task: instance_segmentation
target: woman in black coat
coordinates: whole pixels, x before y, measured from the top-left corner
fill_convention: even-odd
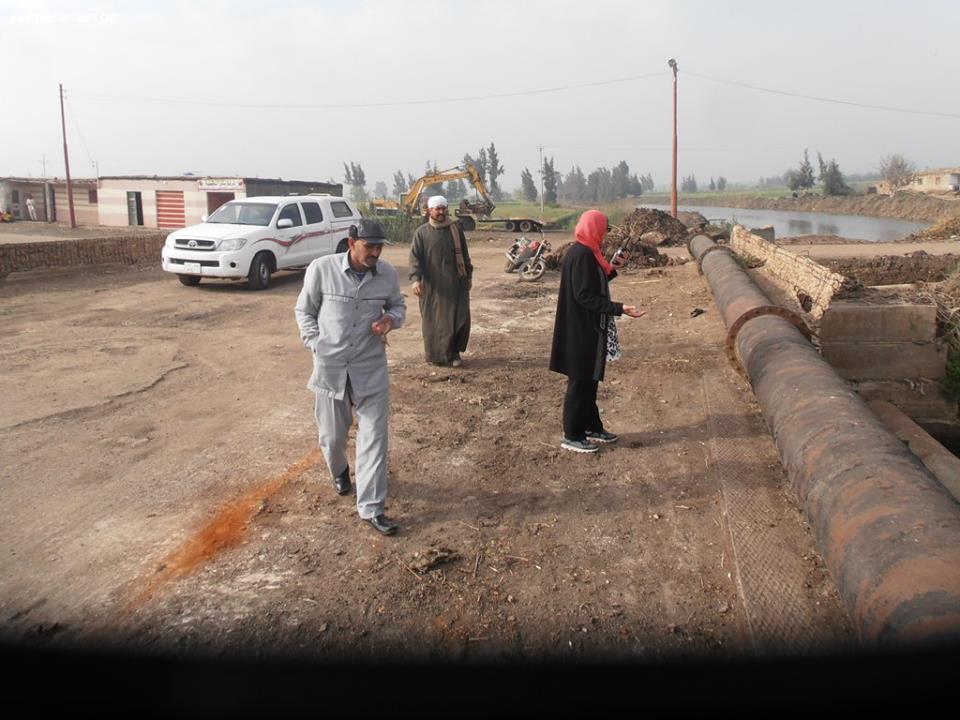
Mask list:
[[[550,369],[568,377],[563,413],[564,439],[560,447],[576,452],[597,452],[598,446],[594,443],[613,443],[619,438],[603,428],[596,402],[598,383],[603,380],[606,362],[608,325],[617,316],[624,314],[635,318],[642,317],[646,312],[611,300],[608,282],[616,276],[616,270],[604,257],[601,250],[603,240],[609,228],[606,215],[590,209],[582,215],[575,229],[576,243],[569,247],[563,260],[550,363]],[[618,266],[627,260],[623,256]]]

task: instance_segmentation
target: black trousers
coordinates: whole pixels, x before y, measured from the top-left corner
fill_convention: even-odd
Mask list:
[[[598,386],[598,381],[568,378],[567,387],[563,408],[563,425],[565,437],[570,440],[585,440],[585,432],[601,432],[603,428],[596,402]]]

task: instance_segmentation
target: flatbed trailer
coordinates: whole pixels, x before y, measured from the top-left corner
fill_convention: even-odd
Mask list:
[[[504,225],[504,229],[510,232],[514,231],[527,232],[538,232],[542,231],[546,223],[538,219],[523,217],[511,217],[507,218],[477,218],[475,222],[479,225],[491,225],[500,224]]]

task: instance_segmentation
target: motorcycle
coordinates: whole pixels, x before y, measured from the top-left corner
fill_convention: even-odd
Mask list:
[[[541,232],[541,239],[532,241],[524,236],[517,238],[505,254],[507,261],[504,272],[510,273],[515,271],[519,272],[518,280],[523,281],[533,281],[541,278],[546,269],[545,255],[550,251],[550,244],[544,239]]]

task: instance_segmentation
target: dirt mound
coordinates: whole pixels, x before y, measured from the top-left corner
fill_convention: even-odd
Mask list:
[[[960,216],[947,219],[938,223],[931,227],[916,233],[910,235],[904,238],[904,242],[943,241],[960,239]]]
[[[687,228],[694,229],[699,229],[707,226],[709,222],[707,218],[699,212],[689,211],[678,211],[677,215],[677,219],[684,224]]]
[[[671,264],[670,258],[666,255],[660,253],[654,246],[637,241],[627,243],[626,247],[630,254],[630,258],[625,267],[631,268],[658,267]],[[567,243],[545,257],[548,269],[559,269],[567,250],[575,243]],[[612,256],[619,244],[608,245],[609,239],[604,244],[605,254],[608,258]]]
[[[602,246],[603,254],[610,259],[621,246],[631,255],[625,267],[631,268],[644,267],[656,267],[670,264],[669,258],[658,251],[656,246],[673,246],[685,244],[689,233],[687,225],[665,212],[655,209],[641,208],[632,212],[609,232]],[[568,244],[547,256],[548,268],[554,269],[559,267],[567,250]],[[706,219],[697,213],[686,213],[695,227],[701,227],[700,222],[706,223]]]
[[[917,251],[904,256],[884,256],[873,258],[853,258],[821,260],[821,264],[865,286],[925,282],[940,282],[946,279],[957,266],[960,259],[957,255],[932,256],[923,251]]]
[[[604,252],[610,254],[623,244],[629,249],[643,240],[643,244],[658,246],[675,246],[685,244],[688,236],[688,226],[678,219],[673,218],[668,212],[647,208],[640,208],[630,214],[611,230],[604,243]]]

